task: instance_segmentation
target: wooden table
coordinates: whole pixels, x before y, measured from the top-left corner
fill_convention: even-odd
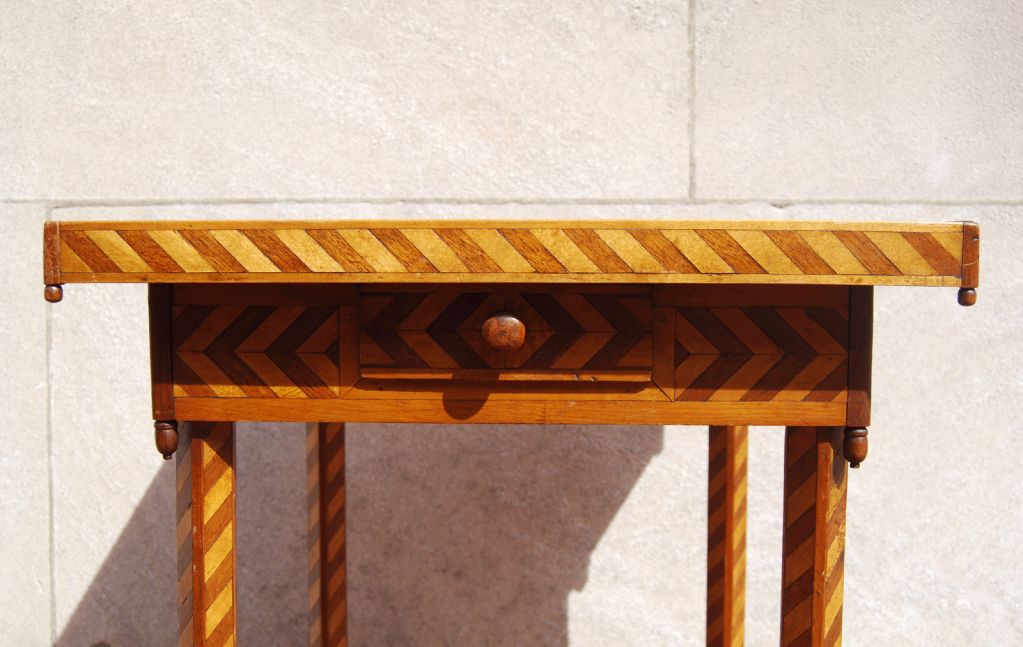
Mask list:
[[[786,425],[781,644],[831,645],[840,643],[847,461],[855,467],[866,457],[870,399],[873,285],[957,286],[959,303],[973,305],[978,281],[979,230],[973,223],[935,224],[792,222],[490,222],[197,222],[181,222],[56,222],[45,225],[45,297],[56,303],[65,283],[148,283],[152,390],[157,449],[168,459],[177,452],[180,645],[213,646],[236,642],[234,424],[238,421],[304,421],[312,423],[309,445],[311,614],[310,644],[345,645],[346,640],[344,422],[711,425],[708,501],[707,645],[743,644],[746,438],[748,425]]]

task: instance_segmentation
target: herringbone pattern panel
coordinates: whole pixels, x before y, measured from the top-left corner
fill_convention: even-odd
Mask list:
[[[707,585],[706,644],[710,647],[743,647],[744,633],[746,545],[746,508],[748,433],[747,427],[710,427],[709,446]]]
[[[810,646],[831,647],[841,644],[843,596],[844,550],[847,464],[842,454],[842,428],[793,427],[786,430],[785,461],[783,555],[782,647]]]
[[[361,365],[367,368],[574,370],[650,370],[652,305],[648,294],[582,293],[575,294],[532,292],[501,294],[468,291],[455,293],[431,293],[365,294],[362,303]],[[511,312],[525,324],[527,332],[523,347],[512,353],[497,353],[484,346],[480,332],[482,321],[499,309]]]
[[[676,321],[675,368],[675,400],[684,401],[732,402],[791,401],[825,402],[842,401],[846,398],[848,342],[848,310],[839,308],[758,307],[678,307]]]
[[[427,226],[391,222],[375,227],[357,223],[337,226],[297,223],[291,226],[263,223],[236,225],[209,223],[120,228],[115,224],[68,223],[59,232],[61,281],[89,280],[88,275],[135,274],[163,274],[186,280],[188,275],[250,274],[273,275],[308,274],[436,275],[510,274],[547,276],[616,274],[698,276],[823,277],[872,277],[929,279],[962,277],[962,226],[906,226],[905,230],[824,223],[780,226],[767,223],[722,223],[717,226],[643,223],[610,223],[605,227],[575,223],[484,224],[480,222]]]
[[[338,339],[339,335],[337,307],[218,306],[175,306],[173,323],[175,395],[201,397],[326,398],[338,397],[340,386]]]

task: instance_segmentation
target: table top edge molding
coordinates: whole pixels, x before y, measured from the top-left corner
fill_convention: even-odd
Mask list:
[[[973,290],[979,284],[979,227],[974,223],[931,223],[707,220],[703,221],[496,221],[486,220],[392,221],[52,221],[44,226],[44,277],[49,301],[59,300],[59,286],[66,283],[446,283],[690,283],[944,286]]]

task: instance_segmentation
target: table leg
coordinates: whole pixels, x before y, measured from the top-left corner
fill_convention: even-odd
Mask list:
[[[307,456],[309,599],[309,647],[347,647],[346,525],[345,484],[345,431],[343,423],[320,423],[309,425],[306,444]]]
[[[229,422],[194,422],[184,426],[177,454],[177,532],[179,591],[179,647],[217,647],[236,644],[236,567],[235,500],[236,496],[234,424]]]
[[[817,647],[841,645],[847,465],[843,455],[843,429],[827,427],[788,427],[785,434],[784,520],[783,543],[783,579],[781,613],[781,646],[802,645]]]
[[[710,647],[741,647],[744,643],[745,565],[746,515],[747,426],[711,426],[710,430],[709,449],[707,577],[706,644]]]

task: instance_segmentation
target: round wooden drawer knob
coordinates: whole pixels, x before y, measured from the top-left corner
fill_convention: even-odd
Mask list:
[[[526,333],[526,327],[521,321],[511,314],[506,312],[497,312],[488,317],[482,324],[482,335],[483,343],[488,347],[499,352],[510,353],[520,348],[524,344]]]

